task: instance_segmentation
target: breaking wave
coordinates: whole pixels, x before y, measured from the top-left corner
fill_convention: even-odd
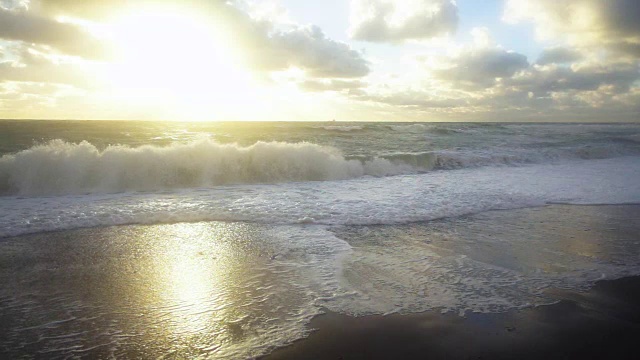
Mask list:
[[[177,143],[164,147],[146,145],[139,147],[109,146],[101,150],[89,142],[71,143],[60,140],[54,140],[14,154],[0,157],[0,195],[50,195],[147,191],[184,188],[199,188],[230,184],[263,184],[287,182],[341,180],[367,176],[387,176],[418,173],[433,170],[444,170],[483,166],[504,166],[578,159],[595,159],[629,155],[625,148],[605,146],[562,148],[545,151],[526,151],[505,153],[493,152],[480,153],[457,151],[388,154],[375,156],[349,157],[343,155],[337,148],[309,143],[261,142],[245,147],[234,144],[221,144],[209,139],[201,139],[186,143]]]
[[[233,144],[220,144],[207,138],[184,144],[175,144],[165,147],[147,145],[135,148],[124,146],[110,146],[101,151],[95,146],[85,141],[77,144],[57,140],[0,158],[0,193],[7,194],[35,195],[76,194],[102,192],[147,191],[163,189],[205,187],[228,184],[247,183],[269,183],[299,181],[342,180],[366,175],[385,176],[409,172],[413,170],[409,165],[393,164],[390,160],[376,158],[363,162],[345,159],[337,148],[305,143],[258,142],[251,146],[243,147]]]

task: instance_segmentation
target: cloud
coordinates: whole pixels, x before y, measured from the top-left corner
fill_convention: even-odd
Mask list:
[[[588,47],[604,47],[617,53],[636,57],[640,52],[640,1],[634,0],[575,0],[570,2],[553,0],[508,0],[503,18],[509,22],[515,23],[523,21],[531,21],[535,24],[537,33],[542,39],[550,39],[563,38],[573,45]]]
[[[369,73],[368,62],[362,57],[360,53],[352,49],[346,44],[327,38],[320,28],[313,26],[307,27],[296,27],[287,31],[279,32],[274,32],[262,39],[265,43],[262,51],[253,58],[255,64],[268,70],[285,70],[291,67],[297,67],[305,71],[309,77],[328,78],[352,78],[363,77]]]
[[[571,63],[583,59],[583,55],[578,51],[574,49],[563,47],[556,47],[552,48],[548,48],[543,50],[536,63],[541,65],[554,64]]]
[[[99,20],[112,15],[117,12],[126,13],[125,9],[141,11],[145,4],[164,4],[174,11],[189,10],[217,24],[218,36],[237,52],[247,65],[255,70],[268,72],[286,70],[292,67],[298,68],[306,72],[309,77],[326,78],[353,78],[365,76],[370,72],[368,63],[359,52],[354,50],[347,44],[328,38],[321,29],[315,26],[302,26],[295,24],[281,24],[269,19],[252,17],[249,6],[243,0],[225,1],[184,0],[177,5],[175,1],[163,0],[149,0],[132,3],[124,0],[105,1],[101,0],[39,0],[38,5],[41,12],[51,15],[63,15],[85,17]],[[180,41],[190,41],[190,39],[180,39]]]
[[[29,0],[0,0],[0,9],[7,10],[15,11],[20,10],[25,10],[27,9],[29,4]]]
[[[581,91],[594,91],[606,86],[614,93],[628,92],[634,82],[640,78],[640,73],[637,65],[630,63],[594,64],[589,63],[565,67],[555,65],[541,66],[534,66],[526,72],[522,73],[510,80],[507,84],[518,88],[525,92],[532,92],[536,94],[548,94],[552,92],[563,92],[572,90]]]
[[[320,78],[354,78],[366,76],[370,71],[368,62],[359,52],[354,50],[347,44],[328,38],[318,26],[302,26],[295,24],[279,24],[266,19],[255,19],[238,7],[227,4],[222,4],[216,14],[228,29],[229,41],[240,42],[244,57],[254,69],[266,71],[281,71],[294,67],[303,70],[309,77]]]
[[[91,88],[97,86],[97,79],[92,78],[89,71],[82,65],[75,62],[63,61],[59,59],[50,57],[50,54],[40,52],[33,47],[23,44],[19,45],[14,45],[11,50],[12,60],[0,61],[0,83],[7,82],[23,82],[49,84],[64,84],[84,88]]]
[[[436,97],[424,91],[407,90],[385,94],[361,94],[356,96],[359,100],[372,102],[395,106],[406,109],[431,110],[443,110],[466,107],[470,104],[466,99],[449,97]]]
[[[317,78],[355,78],[362,77],[368,74],[370,70],[368,61],[357,51],[352,49],[348,44],[328,38],[320,28],[312,25],[302,26],[295,24],[281,24],[268,19],[253,18],[242,3],[237,1],[233,3],[219,2],[208,6],[207,13],[218,25],[219,29],[225,29],[223,36],[226,38],[226,42],[238,50],[247,65],[254,70],[267,72],[282,71],[292,68],[297,68],[304,71],[308,77]]]
[[[195,14],[215,26],[215,51],[229,51],[228,58],[276,84],[287,83],[307,92],[335,92],[325,97],[339,100],[350,108],[353,116],[375,114],[381,119],[428,119],[431,113],[439,119],[462,120],[494,120],[498,118],[538,120],[593,119],[600,117],[637,120],[640,109],[639,71],[640,45],[640,1],[622,0],[508,0],[504,18],[512,22],[532,22],[541,38],[549,45],[532,64],[525,55],[502,47],[492,40],[487,28],[477,28],[472,31],[473,43],[466,45],[440,43],[426,49],[418,67],[403,61],[399,69],[385,63],[375,69],[402,74],[394,77],[374,72],[365,56],[348,44],[331,38],[318,26],[297,24],[290,19],[257,12],[247,0],[138,0],[0,0],[0,39],[9,40],[0,42],[0,108],[10,106],[13,112],[45,114],[53,105],[77,112],[65,117],[95,117],[98,110],[106,117],[113,111],[123,117],[116,100],[107,100],[110,96],[107,65],[62,55],[99,58],[105,44],[86,33],[85,22],[108,24],[119,16],[145,11],[160,4],[160,9]],[[354,40],[394,43],[432,38],[454,33],[458,23],[458,8],[454,0],[354,0],[351,4],[350,34]],[[194,61],[194,56],[184,56],[192,46],[180,48],[179,43],[193,41],[186,32],[168,32],[161,37],[151,30],[159,49],[175,50],[175,63],[159,61],[148,67],[150,76],[160,83],[184,77],[181,68]],[[135,113],[143,114],[155,110],[140,104]],[[148,116],[159,116],[159,110]],[[402,61],[411,56],[404,54]]]
[[[490,87],[495,84],[497,78],[508,78],[512,76],[517,72],[528,68],[529,64],[525,55],[510,51],[497,47],[493,47],[479,48],[475,47],[461,51],[459,54],[446,60],[448,63],[448,67],[444,69],[437,69],[431,70],[435,78],[449,82],[464,87]]]
[[[329,91],[350,91],[358,89],[367,85],[363,82],[358,80],[347,81],[343,80],[337,80],[324,80],[320,81],[316,80],[308,80],[301,82],[298,86],[302,89],[306,91],[314,92]]]
[[[472,116],[474,120],[493,120],[500,119],[545,121],[550,120],[601,120],[607,109],[618,121],[633,120],[633,114],[638,114],[639,105],[632,103],[639,97],[629,95],[640,93],[635,84],[640,80],[640,69],[636,60],[623,57],[618,58],[587,54],[573,47],[556,47],[545,49],[536,63],[530,64],[525,55],[505,49],[494,42],[487,29],[477,28],[472,31],[473,43],[457,47],[450,47],[446,56],[424,55],[415,57],[424,72],[417,72],[414,80],[409,84],[394,84],[380,83],[360,89],[362,94],[350,94],[352,99],[357,100],[392,111],[393,107],[397,111],[416,118],[433,115],[440,119],[467,120]]]
[[[126,0],[85,0],[81,1],[73,0],[32,0],[29,5],[40,13],[53,17],[58,16],[70,16],[79,18],[98,19],[107,17],[128,5]],[[149,3],[151,1],[142,0],[137,0],[140,4]]]
[[[63,23],[25,11],[17,11],[4,9],[0,9],[0,39],[12,41],[22,41],[28,43],[35,43],[50,46],[66,54],[79,56],[87,58],[103,58],[107,55],[106,50],[101,42],[77,26],[71,24]]]
[[[455,2],[450,0],[412,0],[402,1],[380,0],[353,0],[351,4],[351,26],[349,32],[353,39],[375,42],[387,42],[396,43],[413,39],[423,39],[455,33],[458,22],[458,11]]]

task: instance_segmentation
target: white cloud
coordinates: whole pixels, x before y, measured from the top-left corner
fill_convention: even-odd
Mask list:
[[[28,10],[29,0],[0,0],[0,9],[8,10],[13,11],[26,10],[27,8]]]
[[[290,67],[298,67],[306,71],[309,77],[328,78],[350,78],[363,77],[369,73],[368,63],[359,52],[352,49],[346,44],[327,38],[320,28],[313,26],[308,27],[296,27],[287,31],[274,32],[263,38],[267,45],[256,59],[258,65],[270,70],[285,70]]]
[[[381,0],[353,0],[351,4],[351,27],[349,31],[352,39],[376,42],[390,42],[395,43],[413,39],[424,39],[454,33],[457,27],[458,19],[457,7],[454,1],[446,0],[405,0],[401,1]]]

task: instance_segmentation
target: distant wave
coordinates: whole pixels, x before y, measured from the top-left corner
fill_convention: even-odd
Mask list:
[[[632,134],[634,135],[629,135],[622,138],[620,138],[620,140],[627,141],[635,143],[640,143],[640,134]]]
[[[425,124],[417,123],[414,124],[388,125],[388,128],[393,131],[399,132],[422,133],[437,135],[452,135],[462,133],[467,131],[465,129],[459,128],[444,127],[441,125]]]
[[[417,124],[410,124],[390,125],[387,126],[390,130],[402,132],[404,131],[409,132],[420,132],[425,131],[425,130],[430,128],[430,126],[423,124],[419,124],[415,123]]]
[[[221,144],[209,139],[201,139],[186,143],[177,143],[164,147],[147,145],[139,147],[110,146],[102,150],[88,142],[72,143],[56,140],[13,154],[0,157],[0,195],[49,195],[151,191],[184,188],[199,188],[230,184],[264,184],[285,182],[341,180],[367,176],[387,176],[425,172],[431,170],[445,170],[484,166],[504,166],[581,159],[595,159],[638,154],[637,150],[631,152],[616,146],[586,146],[569,148],[541,149],[505,153],[450,151],[387,154],[375,156],[346,157],[336,148],[309,143],[260,142],[245,147],[234,144]]]
[[[363,130],[364,128],[363,126],[351,125],[352,126],[342,125],[331,125],[329,126],[324,126],[318,127],[325,130],[330,131],[334,131],[347,132]]]

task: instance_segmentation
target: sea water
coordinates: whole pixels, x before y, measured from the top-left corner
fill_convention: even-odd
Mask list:
[[[321,123],[184,123],[85,121],[0,121],[0,237],[6,246],[22,241],[63,243],[81,250],[77,266],[55,265],[79,277],[98,273],[78,265],[92,258],[113,274],[125,271],[107,261],[114,256],[113,243],[128,249],[123,262],[144,264],[154,258],[179,258],[176,249],[194,252],[179,268],[196,285],[196,294],[168,307],[161,296],[152,298],[141,311],[161,324],[174,309],[183,316],[208,314],[198,330],[203,337],[185,343],[175,339],[166,341],[202,350],[197,356],[236,357],[257,356],[308,334],[308,321],[325,309],[355,315],[435,311],[498,311],[553,302],[541,292],[550,286],[582,289],[598,279],[638,274],[638,246],[625,242],[610,244],[617,251],[586,255],[569,251],[540,236],[550,230],[533,229],[528,242],[504,232],[508,227],[495,227],[495,217],[481,228],[482,218],[460,225],[465,216],[493,210],[533,208],[552,203],[573,204],[640,204],[640,125],[629,124]],[[108,305],[80,304],[76,296],[53,296],[54,288],[33,299],[34,288],[22,284],[12,289],[5,287],[0,296],[5,304],[40,316],[40,325],[28,327],[29,317],[16,322],[5,348],[21,347],[17,328],[35,332],[43,347],[59,355],[92,349],[97,337],[78,336],[87,326],[82,323],[92,315],[87,306],[107,318],[96,325],[118,334],[140,335],[146,327],[113,324],[131,304],[117,297]],[[507,262],[494,247],[529,253],[542,250],[544,260]],[[52,307],[74,314],[62,325],[49,315]],[[116,336],[107,341],[116,355],[126,341]],[[157,250],[156,238],[171,239],[173,250]],[[105,252],[91,258],[91,244],[92,237]],[[167,280],[149,271],[149,282],[156,285]],[[76,346],[53,347],[50,337]],[[193,276],[199,268],[210,277],[203,280]],[[172,349],[158,344],[156,354]],[[206,261],[197,256],[214,252]],[[557,224],[552,233],[561,232],[562,224]],[[45,336],[53,328],[59,332]]]

